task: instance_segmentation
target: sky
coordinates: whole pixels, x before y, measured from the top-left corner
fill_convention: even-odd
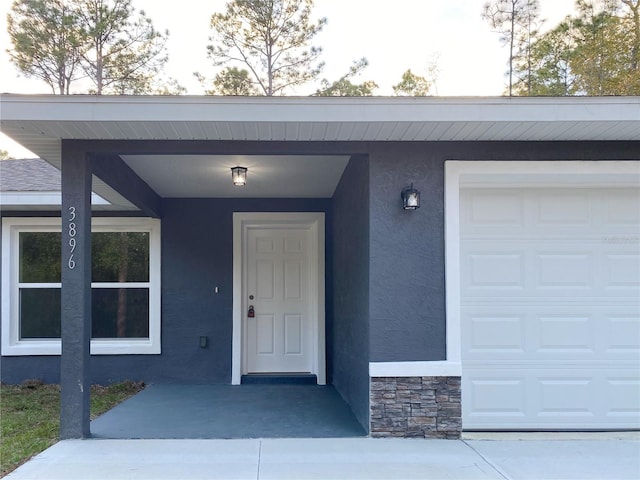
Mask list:
[[[392,86],[400,81],[402,73],[408,69],[419,75],[426,75],[429,62],[437,61],[438,75],[434,93],[440,96],[499,96],[505,92],[508,48],[500,44],[499,37],[481,17],[483,0],[315,0],[313,14],[315,18],[326,17],[328,22],[313,44],[322,47],[325,67],[321,76],[332,81],[345,74],[353,61],[366,56],[369,66],[354,82],[373,80],[380,86],[375,95],[393,95]],[[216,72],[205,53],[210,33],[209,21],[212,13],[224,11],[226,0],[132,0],[134,7],[145,11],[157,30],[169,29],[167,76],[173,77],[193,95],[203,94],[203,88],[192,74],[197,71],[212,79]],[[0,20],[3,26],[0,32],[0,92],[32,94],[52,92],[43,81],[21,77],[5,52],[10,46],[6,28],[6,16],[12,0],[0,0]],[[575,0],[539,0],[541,13],[548,29],[575,11]],[[0,147],[15,157],[34,156],[1,133]],[[304,86],[289,94],[308,95],[315,91],[316,86]]]

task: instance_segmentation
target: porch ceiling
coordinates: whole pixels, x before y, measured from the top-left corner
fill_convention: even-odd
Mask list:
[[[26,95],[1,94],[0,99],[0,130],[51,164],[59,167],[61,140],[194,140],[272,142],[278,141],[297,142],[461,141],[523,141],[640,140],[640,97],[460,98],[360,97],[354,98],[298,97],[87,96]],[[186,156],[174,151],[174,155],[122,157],[138,175],[162,196],[331,196],[348,158],[344,155],[324,156],[257,156],[240,158],[232,156]],[[230,189],[228,168],[237,162],[250,167],[249,180],[257,190],[251,195],[248,189]],[[128,203],[100,180],[94,179],[94,192],[123,206]],[[205,167],[208,175],[217,170],[220,184],[203,174]]]
[[[277,196],[281,198],[331,198],[349,159],[348,156],[289,155],[285,156],[273,155],[122,155],[123,160],[159,195],[163,197],[189,198],[228,197],[264,198]],[[243,187],[235,187],[231,181],[231,168],[237,165],[248,167],[247,185]]]

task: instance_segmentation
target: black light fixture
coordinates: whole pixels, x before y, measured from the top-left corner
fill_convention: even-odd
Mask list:
[[[403,208],[406,210],[414,210],[420,207],[420,192],[413,187],[413,182],[411,185],[404,188],[401,193],[401,196],[403,204]]]
[[[231,168],[232,174],[232,181],[235,186],[242,186],[246,185],[247,179],[247,167],[236,166]]]

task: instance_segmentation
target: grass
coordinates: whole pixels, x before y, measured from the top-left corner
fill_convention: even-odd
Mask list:
[[[0,477],[4,476],[32,457],[58,441],[59,433],[60,390],[57,384],[44,384],[38,380],[26,382],[20,385],[0,385]],[[143,389],[145,384],[127,381],[109,386],[93,385],[91,392],[91,420]]]

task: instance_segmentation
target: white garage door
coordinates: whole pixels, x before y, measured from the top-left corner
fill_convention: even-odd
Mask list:
[[[462,189],[460,201],[461,255],[461,315],[463,375],[462,400],[464,429],[586,429],[640,428],[640,190],[632,188],[515,189],[497,188]]]

